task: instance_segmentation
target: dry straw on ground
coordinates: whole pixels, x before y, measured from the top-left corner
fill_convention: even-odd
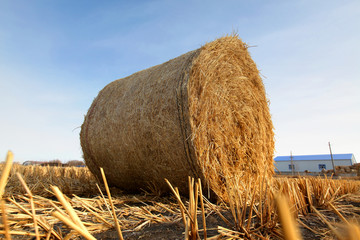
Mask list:
[[[155,188],[160,191],[168,191],[164,178],[178,186],[181,192],[186,192],[188,185],[186,180],[189,175],[201,179],[206,189],[210,189],[220,197],[224,197],[226,188],[224,183],[235,176],[241,181],[245,181],[244,175],[256,177],[261,172],[270,177],[273,172],[273,129],[264,87],[255,64],[248,53],[248,47],[236,36],[227,36],[209,43],[199,49],[185,54],[160,65],[136,73],[128,77],[112,82],[101,91],[90,107],[81,130],[81,143],[86,163],[92,172],[101,180],[100,167],[106,172],[109,184],[131,191],[138,191],[142,188]]]
[[[78,193],[87,196],[86,192],[81,193],[76,187],[70,188],[67,197],[56,187],[49,187],[52,183],[69,185],[67,177],[74,169],[64,168],[64,177],[52,178],[50,183],[45,173],[36,177],[36,181],[48,183],[46,189],[40,189],[34,179],[33,173],[41,173],[45,168],[28,166],[21,168],[15,165],[10,172],[11,160],[4,164],[0,164],[1,179],[0,184],[2,188],[6,186],[1,205],[1,211],[0,238],[13,239],[26,239],[32,236],[44,239],[77,239],[80,234],[88,239],[112,237],[121,239],[119,232],[124,234],[124,239],[135,239],[131,236],[146,237],[158,226],[164,224],[162,234],[169,234],[164,229],[172,228],[181,225],[182,229],[173,232],[170,239],[238,239],[292,239],[292,233],[299,227],[305,239],[333,238],[339,235],[338,239],[358,239],[359,228],[356,224],[359,220],[359,198],[360,182],[353,180],[344,180],[324,179],[312,177],[306,178],[277,178],[268,180],[261,175],[244,185],[239,185],[239,181],[234,178],[234,185],[228,184],[226,192],[230,203],[217,205],[211,203],[202,193],[200,180],[189,180],[189,197],[188,201],[180,196],[177,188],[168,183],[176,199],[169,202],[169,198],[159,198],[152,196],[117,195],[111,196],[109,189],[105,187],[108,198],[101,193],[92,198],[79,197],[70,193]],[[285,219],[290,217],[289,212],[296,221],[292,230],[285,232],[284,224],[279,229],[279,220],[276,211],[274,197],[280,195],[286,197],[290,208],[286,208],[284,204],[278,202],[279,211],[285,211]],[[86,168],[78,168],[78,174],[73,174],[73,182],[80,182],[93,181]],[[24,188],[27,194],[19,194],[19,188]],[[46,198],[49,194],[56,195],[58,202],[54,197]],[[6,179],[8,175],[14,180]],[[52,169],[47,168],[51,174]],[[349,236],[342,234],[348,232]],[[343,224],[339,225],[340,220]],[[61,189],[65,188],[59,185]]]
[[[6,196],[10,193],[14,195],[17,194],[25,194],[26,192],[20,183],[15,173],[20,173],[25,179],[27,184],[30,186],[33,193],[46,197],[53,196],[53,195],[49,190],[51,185],[59,186],[62,192],[66,194],[76,194],[82,196],[92,196],[99,193],[96,186],[97,182],[95,178],[87,168],[69,167],[32,166],[25,166],[18,164],[14,164],[9,172],[9,176],[5,194]],[[4,167],[0,163],[0,171]]]

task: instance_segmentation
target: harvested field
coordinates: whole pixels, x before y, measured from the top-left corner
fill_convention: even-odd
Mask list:
[[[158,197],[154,191],[137,195],[127,195],[110,188],[111,195],[107,194],[105,186],[101,185],[100,190],[89,193],[87,188],[81,188],[81,184],[87,182],[91,188],[96,188],[96,181],[87,168],[69,168],[20,166],[15,164],[11,169],[2,199],[2,221],[0,227],[0,236],[5,239],[7,235],[14,239],[27,239],[37,237],[43,239],[121,239],[114,220],[113,211],[117,217],[123,239],[187,239],[256,239],[292,239],[280,223],[276,202],[283,208],[284,203],[275,196],[285,196],[291,213],[294,218],[303,239],[358,239],[346,237],[348,232],[355,234],[360,213],[360,181],[352,180],[337,180],[312,177],[304,178],[277,178],[269,180],[260,176],[246,186],[239,186],[235,189],[228,189],[229,203],[222,202],[212,203],[201,193],[198,181],[189,179],[189,199],[179,195],[175,188],[168,187],[172,194],[166,197]],[[80,220],[84,228],[71,228],[71,222],[76,222],[73,212]],[[61,201],[61,193],[50,185],[56,185],[66,193]],[[2,176],[7,174],[3,163],[0,167]],[[72,179],[73,185],[69,183],[69,175]],[[114,209],[112,210],[109,196]],[[24,183],[18,180],[24,178]],[[51,174],[56,177],[48,178]],[[4,186],[3,181],[0,186]]]
[[[26,183],[30,186],[31,191],[35,194],[44,197],[53,197],[52,193],[48,191],[51,185],[59,186],[60,190],[65,194],[74,194],[82,196],[92,196],[98,194],[96,183],[97,183],[96,179],[87,168],[71,167],[34,166],[25,166],[18,164],[14,164],[11,170],[8,181],[7,188],[5,194],[11,193],[13,195],[17,195],[26,194],[25,190],[17,178],[16,173],[20,173],[26,179]]]

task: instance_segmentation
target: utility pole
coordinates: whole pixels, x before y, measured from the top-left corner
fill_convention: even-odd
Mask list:
[[[338,175],[336,173],[335,166],[333,158],[331,146],[330,142],[328,142],[330,153],[332,163],[334,174],[334,175]]]
[[[292,171],[292,175],[294,175],[294,172],[295,168],[294,170],[295,167],[293,163],[293,160],[292,151],[290,151],[291,167]]]

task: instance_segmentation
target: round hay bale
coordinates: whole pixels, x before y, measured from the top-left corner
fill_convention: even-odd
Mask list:
[[[189,176],[198,178],[221,198],[225,193],[227,179],[235,177],[244,181],[250,177],[255,178],[261,174],[271,177],[274,172],[273,167],[274,136],[272,123],[264,87],[256,65],[248,53],[247,46],[236,36],[227,36],[206,44],[199,49],[187,53],[160,65],[152,67],[111,83],[101,90],[89,109],[81,129],[80,137],[85,161],[90,170],[101,179],[99,168],[104,168],[109,184],[131,192],[136,192],[148,188],[161,191],[169,191],[164,179],[165,177],[182,191],[187,189]]]

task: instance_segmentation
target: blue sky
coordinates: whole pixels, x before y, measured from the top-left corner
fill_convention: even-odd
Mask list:
[[[328,140],[332,143],[333,153],[353,153],[360,162],[360,46],[360,1],[247,1],[241,0],[207,1],[36,1],[0,0],[0,153],[5,157],[7,150],[12,150],[17,161],[59,159],[63,161],[82,158],[79,140],[79,128],[92,101],[103,87],[110,82],[151,66],[156,65],[183,54],[219,37],[235,32],[251,46],[250,52],[262,74],[268,97],[271,102],[270,108],[275,127],[276,147],[275,155],[302,154],[328,153]]]

